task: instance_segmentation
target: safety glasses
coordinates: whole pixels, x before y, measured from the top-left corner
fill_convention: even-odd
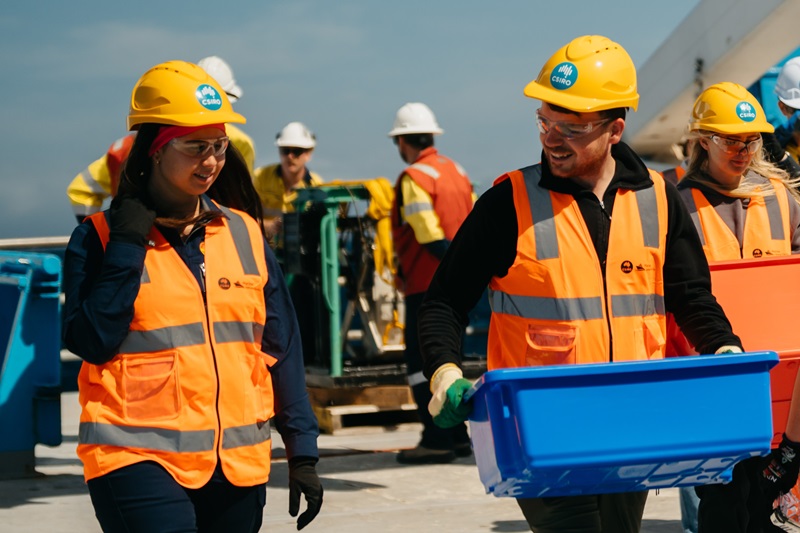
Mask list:
[[[760,150],[763,144],[761,138],[755,139],[747,142],[716,135],[711,135],[710,137],[713,142],[724,151],[729,154],[738,154],[745,150],[750,154],[754,154]]]
[[[224,156],[229,144],[228,136],[210,140],[198,139],[183,140],[179,138],[174,138],[168,142],[177,151],[192,158],[205,159],[212,155],[219,159]]]
[[[302,155],[309,150],[305,148],[295,147],[280,147],[279,150],[280,154],[284,156],[293,155],[294,157],[298,157]]]
[[[580,138],[589,134],[599,127],[611,121],[611,119],[606,119],[585,123],[577,123],[558,121],[552,121],[540,115],[539,110],[536,110],[536,116],[537,126],[539,131],[542,135],[546,135],[552,130],[554,130],[566,139],[571,140]]]

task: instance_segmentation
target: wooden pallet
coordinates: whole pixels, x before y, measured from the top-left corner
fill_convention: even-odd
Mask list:
[[[313,409],[318,420],[321,432],[336,435],[393,430],[401,426],[419,423],[416,407],[409,386],[389,386],[357,388],[308,388]]]

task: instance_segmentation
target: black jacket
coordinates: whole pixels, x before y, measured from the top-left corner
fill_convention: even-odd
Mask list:
[[[459,364],[461,335],[468,322],[467,314],[478,301],[492,278],[506,275],[516,256],[517,242],[517,219],[510,180],[506,180],[484,192],[452,242],[430,285],[419,314],[419,334],[424,360],[425,374],[429,379],[438,367],[449,362]],[[712,353],[722,345],[741,345],[723,311],[710,291],[710,277],[708,264],[695,228],[678,192],[671,184],[667,184],[668,222],[664,276],[665,308],[674,314],[678,324],[700,353]],[[640,190],[654,185],[646,166],[626,144],[620,142],[611,149],[616,162],[615,174],[601,202],[591,191],[582,187],[574,181],[553,176],[543,157],[540,187],[572,195],[577,203],[590,233],[604,273],[613,203],[618,189]]]

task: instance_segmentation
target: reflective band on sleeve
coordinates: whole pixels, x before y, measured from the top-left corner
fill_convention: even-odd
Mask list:
[[[538,182],[541,178],[541,165],[533,165],[522,170],[530,206],[534,227],[536,258],[540,260],[558,258],[559,252],[552,201],[549,191],[538,186]]]
[[[429,382],[425,377],[422,371],[416,372],[407,376],[408,385],[412,387],[421,384]]]
[[[603,303],[601,297],[571,298],[558,298],[512,295],[498,291],[490,291],[490,300],[492,312],[532,319],[572,321],[571,320],[603,319]]]
[[[656,294],[627,294],[625,295],[612,295],[612,316],[617,317],[647,316],[656,315],[665,315],[664,297]]]
[[[205,332],[203,328],[203,324],[198,322],[179,326],[174,326],[145,331],[131,330],[121,345],[118,353],[123,354],[146,352],[153,352],[197,345],[205,343]]]
[[[124,447],[132,447],[169,452],[182,453],[211,451],[214,446],[214,430],[180,431],[161,428],[148,427],[117,426],[109,424],[82,422],[79,427],[79,444],[104,445]]]
[[[415,202],[403,206],[404,214],[407,218],[410,215],[425,212],[429,212],[433,211],[433,205],[427,202]]]
[[[219,207],[228,218],[229,227],[235,244],[244,273],[251,275],[260,275],[253,253],[253,249],[248,230],[244,221],[240,216],[224,206]]]
[[[440,175],[439,171],[432,166],[421,163],[415,163],[408,168],[412,168],[418,170],[434,179],[439,179]]]
[[[84,182],[93,194],[100,195],[108,195],[108,193],[102,186],[92,173],[89,167],[86,167],[81,173]]]
[[[255,343],[253,322],[223,321],[213,323],[215,339],[217,343],[240,342]]]
[[[771,233],[771,238],[774,240],[784,240],[784,230],[782,218],[777,197],[774,194],[769,196],[764,196],[765,203],[767,211]]]
[[[654,248],[659,248],[659,231],[658,208],[656,197],[655,187],[649,187],[635,192],[639,211],[643,237],[643,243],[645,247]]]
[[[271,436],[270,422],[268,421],[237,427],[226,428],[223,432],[223,436],[222,449],[229,449],[259,444],[270,440]]]

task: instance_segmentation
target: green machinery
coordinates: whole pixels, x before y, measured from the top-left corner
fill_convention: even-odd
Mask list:
[[[405,366],[403,362],[403,328],[397,319],[403,316],[403,298],[375,267],[374,255],[377,245],[377,220],[365,215],[371,198],[368,188],[360,182],[299,189],[295,204],[296,212],[284,214],[283,236],[278,251],[290,288],[300,324],[309,386],[336,387],[406,384]],[[481,303],[474,311],[465,341],[465,361],[467,366],[478,371],[485,369],[486,334],[488,327],[489,305]]]

